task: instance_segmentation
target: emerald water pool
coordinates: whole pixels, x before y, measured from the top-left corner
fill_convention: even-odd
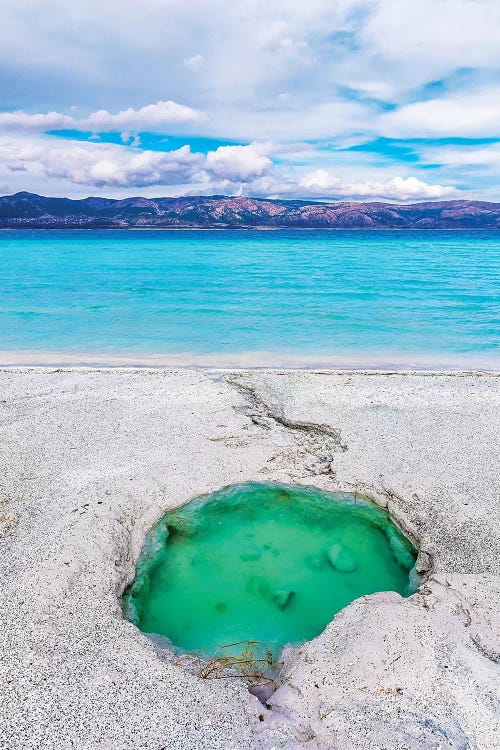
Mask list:
[[[124,614],[145,633],[166,636],[175,648],[209,657],[219,648],[248,640],[258,642],[276,657],[284,644],[302,642],[318,635],[338,611],[360,596],[384,590],[395,591],[406,597],[414,592],[417,584],[413,571],[417,552],[383,510],[365,500],[342,494],[323,493],[315,489],[269,483],[246,483],[225,488],[166,513],[148,535],[136,568],[136,577],[124,596]]]

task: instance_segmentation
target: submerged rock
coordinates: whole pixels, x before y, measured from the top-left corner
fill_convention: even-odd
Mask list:
[[[276,499],[280,501],[290,501],[291,497],[290,493],[288,491],[284,490],[277,490],[275,494]]]
[[[347,573],[354,572],[358,566],[356,558],[350,550],[339,543],[336,543],[325,550],[325,556],[333,567],[340,572]]]
[[[279,589],[273,593],[273,602],[280,608],[278,609],[284,610],[291,602],[295,595],[295,591]]]

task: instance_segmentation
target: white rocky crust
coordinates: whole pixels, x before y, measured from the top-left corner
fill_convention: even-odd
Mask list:
[[[99,750],[258,750],[443,749],[496,750],[500,743],[500,578],[500,520],[498,470],[500,379],[496,374],[402,374],[253,371],[20,369],[0,371],[0,528],[1,604],[0,747],[4,750],[58,749]],[[341,612],[318,638],[286,653],[279,688],[270,699],[271,711],[263,707],[240,680],[201,680],[170,660],[161,659],[151,642],[121,616],[120,595],[133,573],[144,535],[166,509],[231,483],[251,480],[299,482],[330,490],[347,490],[369,496],[384,507],[420,548],[419,566],[426,580],[419,593],[406,600],[391,592],[361,598]]]

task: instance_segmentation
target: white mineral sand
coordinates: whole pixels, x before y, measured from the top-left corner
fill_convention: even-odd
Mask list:
[[[500,378],[497,374],[389,374],[349,372],[41,369],[8,369],[0,372],[0,562],[1,597],[0,748],[4,750],[271,750],[352,750],[445,750],[496,750],[500,745],[500,488],[499,484]],[[131,578],[145,533],[165,509],[231,483],[250,480],[300,482],[326,489],[356,491],[388,506],[393,517],[420,546],[419,566],[428,578],[418,594],[406,600],[391,592],[361,598],[341,612],[320,636],[300,649],[288,649],[280,685],[267,710],[237,679],[205,680],[188,673],[172,659],[160,658],[151,642],[121,615],[120,595]]]

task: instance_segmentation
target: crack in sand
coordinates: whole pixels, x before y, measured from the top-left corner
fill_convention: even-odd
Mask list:
[[[323,475],[335,478],[335,471],[332,464],[334,454],[347,451],[347,445],[342,439],[340,430],[329,425],[299,420],[291,420],[278,413],[260,396],[253,387],[242,382],[238,376],[226,376],[225,381],[245,397],[247,405],[243,412],[256,426],[268,431],[280,426],[295,438],[294,445],[287,450],[282,450],[269,458],[266,466],[261,469],[261,473],[267,474],[277,469],[283,469],[290,475],[299,479]]]

